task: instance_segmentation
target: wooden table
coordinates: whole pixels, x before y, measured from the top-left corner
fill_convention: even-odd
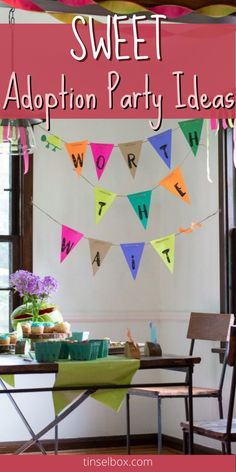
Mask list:
[[[15,454],[21,454],[31,446],[36,443],[43,454],[47,454],[44,449],[39,440],[44,435],[53,428],[56,427],[57,434],[57,425],[88,398],[91,394],[101,389],[107,389],[109,385],[92,385],[94,384],[83,386],[83,393],[75,402],[71,404],[42,430],[39,433],[35,434],[12,396],[13,393],[24,393],[47,392],[71,390],[81,390],[81,386],[71,384],[69,387],[58,387],[22,388],[18,389],[14,388],[8,388],[0,377],[0,383],[4,390],[0,390],[0,394],[7,394],[18,413],[33,438],[28,441],[15,452]],[[201,358],[199,357],[168,355],[164,355],[160,357],[141,357],[140,362],[140,370],[155,369],[165,369],[178,371],[187,373],[187,378],[184,382],[166,383],[156,383],[152,381],[151,383],[134,383],[127,385],[122,385],[122,388],[139,387],[172,386],[188,386],[189,392],[189,422],[190,426],[189,443],[189,448],[190,454],[193,454],[193,410],[192,387],[192,377],[194,365],[200,363]],[[4,374],[13,374],[17,375],[26,374],[57,374],[58,370],[58,363],[39,363],[35,361],[29,362],[14,355],[2,355],[0,357],[0,376]],[[121,388],[121,385],[115,385],[111,384],[108,389]],[[55,451],[57,454],[58,443],[56,436],[55,447]]]

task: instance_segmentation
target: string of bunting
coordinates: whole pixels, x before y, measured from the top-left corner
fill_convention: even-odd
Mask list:
[[[87,237],[81,232],[62,224],[48,213],[41,208],[32,201],[32,205],[42,213],[61,227],[61,236],[60,259],[61,264],[82,239],[88,240],[89,244],[91,263],[94,276],[101,266],[107,254],[112,246],[119,246],[121,249],[133,278],[135,280],[137,276],[145,245],[151,245],[156,252],[160,257],[169,271],[173,274],[174,270],[175,250],[175,241],[176,237],[182,234],[187,234],[191,233],[196,229],[201,228],[203,223],[218,214],[219,210],[209,215],[200,221],[191,223],[190,227],[186,228],[179,228],[177,232],[147,242],[125,243],[117,244],[110,242]]]

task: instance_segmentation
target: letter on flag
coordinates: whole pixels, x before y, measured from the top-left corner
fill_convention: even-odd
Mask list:
[[[108,242],[99,240],[91,239],[89,239],[89,244],[91,260],[93,272],[94,276],[100,267],[112,244]]]
[[[152,193],[151,189],[150,191],[143,192],[127,195],[128,198],[130,202],[140,221],[145,229],[147,228],[148,221],[149,215],[149,211]]]
[[[85,235],[84,234],[77,231],[66,226],[62,225],[61,236],[61,249],[60,262],[63,262],[64,260],[75,247],[83,237]]]
[[[100,179],[104,171],[114,146],[114,144],[113,144],[112,144],[90,143],[90,145],[92,152],[96,170],[98,179]]]
[[[175,243],[175,234],[172,234],[165,237],[158,239],[150,241],[151,244],[155,250],[159,255],[163,261],[170,271],[172,274],[174,270]]]
[[[118,146],[127,164],[133,178],[135,177],[136,171],[138,166],[142,145],[142,141],[134,141],[136,142],[120,143]]]
[[[196,119],[194,120],[190,120],[179,122],[178,123],[194,155],[196,156],[198,149],[201,137],[202,130],[203,124],[203,119]]]
[[[141,243],[132,243],[122,244],[120,245],[128,265],[133,278],[135,280],[136,278],[144,248],[145,243],[143,242]]]
[[[107,190],[101,188],[95,187],[94,188],[95,203],[96,223],[99,223],[100,221],[104,216],[109,208],[112,204],[116,197],[116,194]]]
[[[155,150],[160,156],[163,161],[167,166],[169,168],[171,168],[171,160],[172,138],[172,130],[170,129],[163,132],[153,136],[149,137],[148,140]]]
[[[80,176],[83,168],[86,151],[88,143],[88,141],[80,141],[82,142],[65,143],[66,148],[69,155],[73,163],[75,169],[78,175]]]
[[[181,169],[177,167],[169,174],[163,179],[159,182],[159,185],[162,186],[175,195],[180,198],[187,203],[190,203],[190,199],[189,197],[187,188],[184,181]]]

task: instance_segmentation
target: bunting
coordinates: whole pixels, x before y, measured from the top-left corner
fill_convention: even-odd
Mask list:
[[[97,240],[89,238],[89,245],[91,260],[92,267],[93,271],[93,275],[95,275],[98,270],[99,269],[111,246],[111,243],[105,241]]]
[[[100,179],[106,167],[107,163],[109,159],[114,146],[114,144],[113,144],[112,144],[90,143],[90,145],[92,152],[96,170],[97,174],[98,180]]]
[[[155,150],[160,156],[163,161],[167,166],[169,168],[171,168],[171,159],[172,137],[172,130],[170,129],[163,132],[148,138],[148,140]]]
[[[187,188],[184,181],[181,169],[177,166],[174,170],[158,183],[160,184],[158,185],[162,186],[175,195],[187,203],[190,203],[190,199],[189,197]]]
[[[64,260],[75,247],[83,237],[84,235],[85,234],[79,232],[64,225],[62,225],[61,230],[61,247],[60,262],[62,263]]]
[[[133,178],[135,177],[139,161],[142,145],[142,141],[134,141],[136,142],[122,143],[118,144],[118,146],[121,152]]]
[[[178,123],[194,155],[196,156],[197,154],[198,149],[201,137],[202,130],[203,124],[203,119],[197,119],[193,120],[190,120],[179,122]]]
[[[111,206],[117,195],[115,193],[96,187],[94,189],[95,203],[95,207],[96,223],[99,223],[101,220],[105,215],[110,206]]]
[[[148,191],[127,195],[128,198],[131,204],[141,223],[146,230],[148,222],[149,215],[149,211],[151,200],[152,192],[153,191],[149,190]]]
[[[71,159],[75,169],[78,175],[80,176],[83,168],[86,151],[88,143],[88,141],[80,141],[82,142],[65,143],[66,148],[69,155]]]
[[[132,276],[135,281],[137,275],[144,248],[145,243],[143,242],[141,243],[130,243],[122,244],[120,245],[131,273]]]
[[[174,269],[175,244],[175,234],[172,234],[162,238],[150,241],[152,246],[159,255],[171,273],[173,273]]]

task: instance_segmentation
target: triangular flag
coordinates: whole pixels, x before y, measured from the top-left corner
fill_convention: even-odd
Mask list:
[[[116,194],[107,190],[101,188],[95,187],[94,188],[95,202],[96,222],[97,224],[102,219],[111,205],[115,199],[116,198]]]
[[[130,202],[140,221],[145,229],[147,228],[148,221],[149,215],[149,211],[152,193],[152,190],[148,190],[150,191],[143,192],[127,195],[128,198]]]
[[[94,276],[100,267],[112,244],[108,242],[93,239],[89,239],[89,246],[90,250],[91,260],[93,270],[93,274]]]
[[[64,260],[75,247],[82,238],[85,235],[77,231],[66,226],[62,225],[61,238],[61,249],[60,262],[63,262]]]
[[[170,129],[163,132],[148,138],[148,140],[153,147],[167,166],[167,167],[171,168],[171,159],[172,137],[172,130]]]
[[[191,120],[179,122],[178,123],[194,155],[196,156],[197,153],[202,131],[203,123],[203,119],[194,119],[196,120]]]
[[[190,203],[190,199],[189,197],[187,188],[184,181],[181,169],[177,167],[169,174],[163,179],[159,182],[159,185],[164,187],[169,191],[187,203]]]
[[[98,179],[100,179],[104,171],[114,146],[114,144],[113,144],[112,144],[90,143],[90,145],[93,155],[95,165]]]
[[[135,280],[136,278],[144,248],[145,243],[143,242],[141,243],[132,243],[122,244],[120,245],[123,252],[128,265],[133,278]]]
[[[165,237],[158,239],[150,241],[151,244],[156,251],[160,256],[172,274],[174,270],[175,243],[175,234],[172,234]]]
[[[66,148],[69,155],[73,163],[75,169],[78,175],[82,175],[81,174],[83,168],[86,151],[88,143],[88,141],[80,141],[82,142],[65,143]]]
[[[135,177],[136,172],[138,165],[143,141],[136,141],[134,142],[122,143],[118,144],[118,146],[127,164],[133,178]]]

